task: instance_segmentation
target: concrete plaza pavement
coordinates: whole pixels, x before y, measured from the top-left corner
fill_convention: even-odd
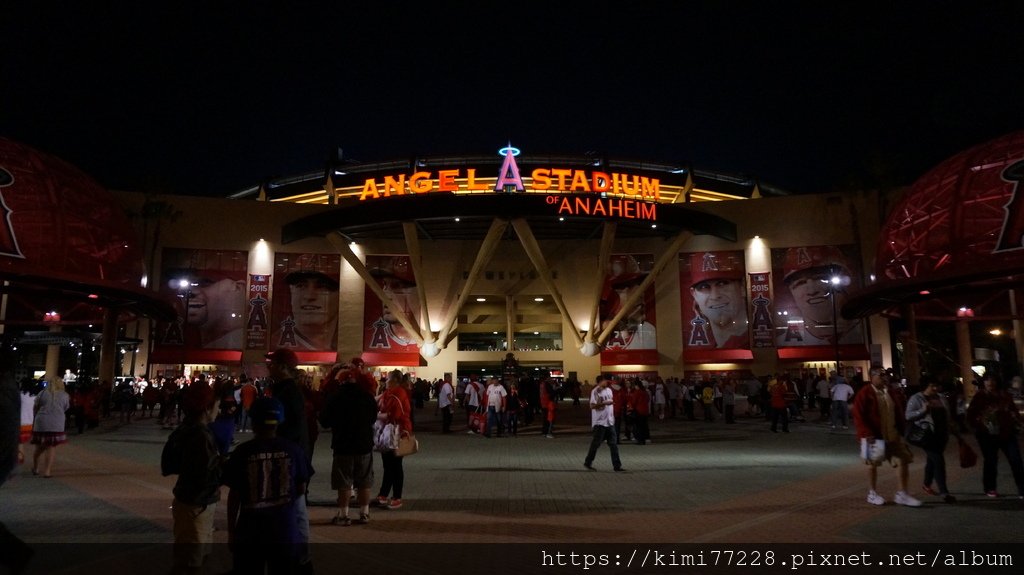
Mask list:
[[[1023,501],[1017,498],[1005,460],[1000,461],[999,487],[1010,497],[989,499],[981,493],[980,466],[964,471],[957,466],[954,445],[948,450],[949,485],[960,502],[950,506],[920,492],[924,456],[918,449],[911,470],[912,492],[926,502],[922,508],[866,504],[866,467],[858,460],[853,429],[833,433],[824,422],[791,423],[791,433],[771,433],[764,418],[739,416],[736,423],[652,419],[652,444],[619,446],[626,473],[613,473],[606,445],[601,447],[592,472],[581,465],[590,440],[588,410],[561,402],[554,440],[540,436],[538,421],[515,436],[489,439],[467,434],[457,415],[455,433],[442,435],[432,402],[415,413],[421,452],[405,459],[405,505],[399,510],[372,510],[369,525],[332,526],[335,495],[329,488],[330,432],[321,433],[314,452],[317,471],[309,493],[312,543],[375,543],[389,539],[412,543],[877,543],[1024,543]],[[173,479],[159,476],[159,454],[167,433],[152,419],[138,419],[127,425],[104,424],[58,448],[52,479],[29,475],[27,467],[0,489],[0,518],[11,531],[32,545],[55,543],[171,543],[171,504]],[[880,492],[891,500],[895,488],[896,470],[880,469]],[[217,541],[225,541],[224,502],[217,507]],[[381,472],[379,459],[375,461],[378,486]],[[236,434],[243,442],[252,434]]]

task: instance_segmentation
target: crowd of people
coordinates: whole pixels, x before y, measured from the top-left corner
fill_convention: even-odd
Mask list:
[[[791,421],[803,422],[814,411],[831,432],[854,427],[868,475],[867,503],[880,506],[888,501],[878,490],[878,469],[887,461],[896,468],[898,485],[893,502],[915,508],[923,503],[910,492],[910,467],[918,447],[925,459],[920,491],[952,504],[957,501],[948,488],[945,457],[951,437],[963,446],[972,433],[982,457],[982,489],[988,497],[999,497],[996,483],[1000,453],[1007,459],[1019,496],[1024,498],[1024,473],[1018,439],[1023,401],[1019,377],[1005,390],[995,375],[985,375],[968,405],[961,386],[944,386],[926,375],[918,389],[908,390],[886,370],[872,367],[866,380],[821,371],[744,380],[725,378],[698,381],[650,376],[622,377],[599,375],[593,384],[556,378],[502,377],[421,380],[395,370],[376,378],[358,358],[333,368],[318,387],[298,366],[296,354],[287,348],[267,354],[268,377],[252,380],[245,377],[207,376],[124,380],[115,384],[86,385],[57,378],[45,385],[31,380],[22,381],[18,460],[28,463],[27,444],[36,446],[30,462],[33,476],[52,477],[57,447],[66,442],[69,421],[82,432],[105,417],[125,426],[135,418],[151,418],[172,432],[164,451],[177,461],[164,474],[176,474],[173,511],[176,569],[184,573],[201,565],[213,540],[213,517],[223,489],[227,489],[228,533],[237,568],[245,572],[260,565],[311,572],[306,490],[313,473],[313,451],[321,429],[331,429],[330,486],[337,494],[337,514],[331,523],[342,526],[368,524],[372,508],[394,510],[403,507],[404,459],[394,446],[381,446],[381,428],[392,427],[396,438],[412,438],[417,411],[433,400],[441,420],[441,433],[454,433],[459,410],[467,432],[489,438],[516,435],[539,420],[541,436],[554,439],[559,410],[581,408],[580,397],[588,395],[593,435],[583,465],[593,470],[600,445],[608,444],[614,471],[624,471],[617,446],[624,440],[643,445],[651,442],[651,423],[669,419],[697,420],[698,409],[706,422],[736,423],[736,405],[745,397],[747,417],[764,417],[773,432],[789,432]],[[380,453],[382,472],[379,482],[374,471],[374,450]]]

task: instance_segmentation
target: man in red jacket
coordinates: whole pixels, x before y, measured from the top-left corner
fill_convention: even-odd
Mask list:
[[[869,370],[870,385],[864,386],[858,391],[854,399],[852,410],[858,438],[860,439],[862,456],[868,466],[869,491],[867,497],[867,502],[874,505],[884,505],[886,501],[877,491],[877,469],[883,461],[897,460],[899,488],[893,500],[898,504],[916,508],[922,505],[920,501],[907,493],[909,471],[908,467],[914,458],[902,439],[906,424],[905,416],[906,401],[900,388],[888,386],[888,375],[880,366]],[[884,440],[884,454],[880,457],[871,457],[869,446],[877,439]]]

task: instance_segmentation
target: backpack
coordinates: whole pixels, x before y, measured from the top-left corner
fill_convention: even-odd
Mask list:
[[[175,475],[181,473],[181,464],[184,457],[184,444],[180,425],[169,436],[162,450],[161,457],[161,472],[163,476]]]

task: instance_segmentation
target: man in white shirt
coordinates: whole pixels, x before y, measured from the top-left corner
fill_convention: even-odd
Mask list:
[[[816,384],[816,390],[818,398],[820,413],[819,421],[824,421],[830,416],[831,400],[831,385],[828,379],[823,375],[818,377]]]
[[[484,436],[490,438],[493,430],[496,430],[498,437],[501,437],[503,428],[503,416],[506,406],[507,391],[497,378],[491,377],[488,381],[488,385],[485,391],[487,410],[487,423]]]
[[[613,395],[609,385],[611,381],[600,374],[596,379],[596,384],[591,393],[590,400],[593,433],[591,443],[584,464],[587,469],[594,470],[593,463],[596,453],[602,442],[607,442],[610,450],[613,467],[616,472],[624,471],[621,464],[614,427],[615,420],[613,404]]]
[[[477,382],[474,375],[467,384],[465,394],[465,404],[467,415],[467,421],[468,433],[475,433],[474,429],[469,427],[471,415],[480,411],[480,398],[481,384]]]
[[[446,374],[438,396],[438,406],[442,413],[442,433],[451,433],[451,426],[453,418],[453,407],[454,391],[452,387],[450,376]]]
[[[844,377],[836,375],[835,370],[830,373],[835,379],[835,383],[831,390],[831,429],[836,429],[840,423],[843,430],[848,429],[849,419],[849,406],[848,401],[854,396],[854,390],[846,381]]]

